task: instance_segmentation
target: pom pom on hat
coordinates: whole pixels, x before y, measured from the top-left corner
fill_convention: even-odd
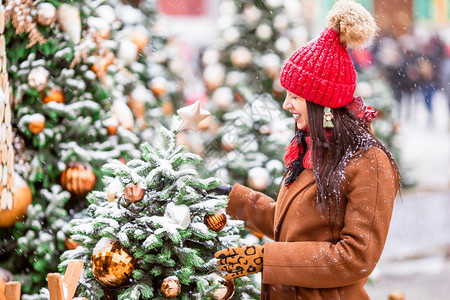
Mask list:
[[[370,13],[360,4],[349,0],[339,0],[334,6],[327,16],[328,26],[332,28],[340,34],[340,42],[345,44],[350,48],[362,47],[371,43],[376,35],[378,28],[374,19]]]
[[[339,0],[328,14],[329,26],[322,31],[319,36],[301,47],[285,61],[280,74],[280,84],[287,90],[309,101],[326,107],[333,108],[343,107],[353,101],[357,75],[347,48],[363,46],[367,44],[374,38],[377,28],[375,21],[368,11],[361,5],[349,0]]]

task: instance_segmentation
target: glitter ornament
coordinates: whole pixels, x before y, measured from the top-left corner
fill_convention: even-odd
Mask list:
[[[39,92],[42,92],[47,86],[48,82],[49,72],[43,67],[36,67],[31,70],[28,76],[28,81],[27,79],[28,84],[30,87],[35,89]]]
[[[72,162],[67,164],[67,169],[62,172],[61,179],[61,184],[63,188],[67,190],[71,193],[75,195],[80,197],[84,196],[88,193],[93,190],[96,182],[96,177],[91,167],[88,163]]]
[[[162,281],[161,287],[161,291],[165,297],[170,298],[174,298],[178,296],[181,292],[181,285],[177,277],[175,276],[170,276],[166,278]]]
[[[51,25],[55,22],[57,17],[56,12],[56,8],[53,4],[46,2],[38,5],[37,9],[36,18],[37,16],[37,21],[40,25],[47,26]]]
[[[135,268],[135,260],[126,248],[118,242],[108,238],[102,237],[94,248],[92,258],[92,272],[97,281],[102,285],[106,287],[118,287],[122,285],[130,279]]]
[[[204,218],[204,222],[206,226],[210,229],[216,232],[220,231],[221,230],[225,227],[227,220],[226,214],[221,210],[219,210],[219,211],[212,215],[206,215]]]

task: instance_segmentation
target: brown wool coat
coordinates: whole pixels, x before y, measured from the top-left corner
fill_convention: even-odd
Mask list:
[[[278,195],[277,202],[263,194],[238,184],[234,186],[230,194],[227,212],[231,217],[245,221],[245,227],[265,235],[275,241],[265,243],[264,250],[261,299],[279,300],[308,299],[369,299],[364,286],[380,257],[387,237],[394,201],[399,185],[397,176],[386,154],[380,149],[373,147],[359,157],[353,158],[348,164],[342,186],[342,199],[340,206],[332,208],[331,215],[334,221],[334,212],[337,208],[337,216],[332,230],[330,226],[327,210],[320,207],[315,200],[316,190],[312,170],[305,170],[289,188],[282,187]]]

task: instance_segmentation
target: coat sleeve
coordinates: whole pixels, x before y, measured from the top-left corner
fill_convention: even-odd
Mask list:
[[[235,184],[229,195],[229,202],[226,211],[232,218],[236,219],[243,220],[246,228],[255,231],[273,239],[273,230],[275,206],[275,201],[271,198],[261,193],[239,184]]]
[[[345,209],[344,223],[337,243],[314,241],[284,242],[270,242],[265,244],[263,272],[263,283],[268,284],[297,286],[309,288],[332,288],[346,286],[368,277],[373,270],[381,255],[387,236],[392,213],[394,200],[398,189],[398,178],[386,154],[377,148],[371,148],[364,156],[353,159],[347,167],[343,184],[343,192],[347,202]]]

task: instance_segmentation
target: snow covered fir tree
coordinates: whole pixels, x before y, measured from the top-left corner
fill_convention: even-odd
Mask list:
[[[61,270],[73,259],[82,260],[86,266],[79,283],[79,295],[94,299],[105,297],[112,299],[232,299],[242,299],[257,298],[258,290],[250,284],[250,279],[246,277],[227,281],[218,270],[214,253],[220,249],[243,244],[239,234],[243,227],[243,222],[230,220],[224,212],[228,198],[207,193],[221,182],[216,178],[200,179],[192,164],[201,164],[201,158],[196,154],[185,152],[183,145],[177,145],[176,134],[183,124],[175,117],[170,131],[165,127],[160,127],[161,139],[142,144],[142,159],[135,159],[124,164],[119,161],[114,161],[103,166],[105,190],[92,192],[88,196],[89,205],[87,217],[70,221],[71,238],[81,245],[76,248],[65,252],[62,256]],[[45,290],[40,294],[46,298]]]
[[[140,156],[139,145],[144,137],[154,135],[154,127],[172,112],[170,104],[168,110],[162,105],[176,95],[179,86],[178,80],[167,66],[172,60],[164,50],[168,39],[156,20],[156,1],[143,1],[138,7],[118,1],[51,1],[6,1],[4,6],[6,23],[4,34],[9,78],[12,83],[12,142],[15,152],[15,170],[28,184],[32,192],[32,206],[27,199],[14,199],[15,207],[20,208],[21,215],[11,223],[0,222],[0,266],[14,273],[14,279],[22,283],[22,293],[34,293],[46,284],[46,274],[56,271],[60,254],[75,245],[66,236],[64,227],[71,218],[86,207],[85,195],[95,188],[99,189],[103,187],[101,168],[108,161],[119,158],[126,161]],[[166,53],[163,59],[159,53]]]
[[[202,55],[203,72],[202,76],[209,93],[213,93],[220,86],[234,87],[238,82],[248,85],[253,93],[257,94],[268,93],[272,94],[277,100],[281,101],[283,96],[282,90],[278,81],[279,72],[282,62],[297,48],[308,40],[308,32],[302,22],[300,2],[285,0],[255,1],[232,0],[225,0],[220,3],[217,25],[219,31],[218,38],[205,49]]]

